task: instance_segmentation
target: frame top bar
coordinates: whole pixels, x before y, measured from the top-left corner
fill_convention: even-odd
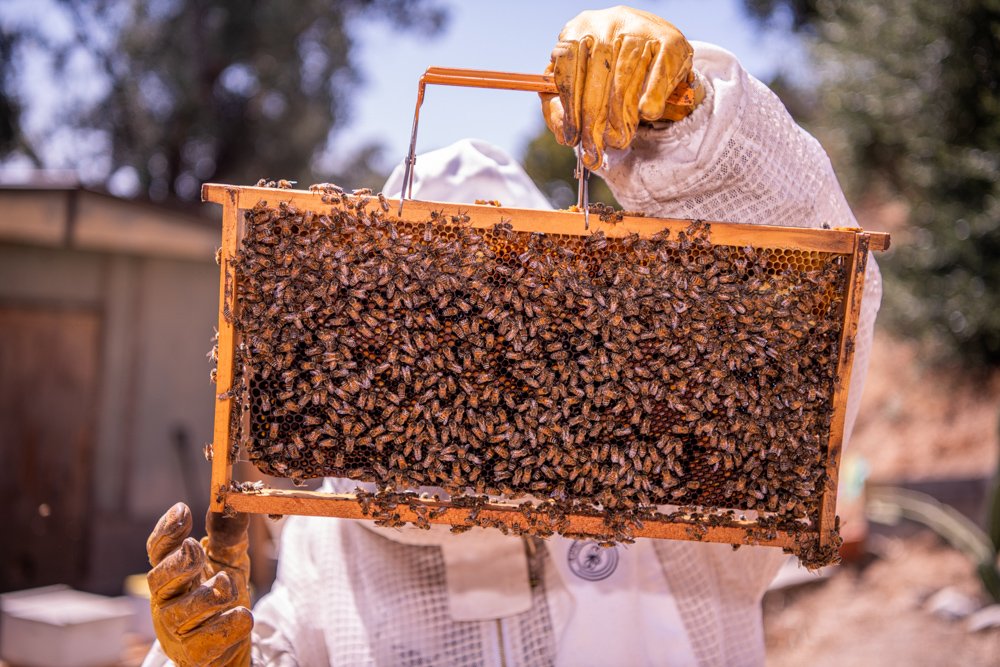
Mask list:
[[[768,247],[795,247],[822,252],[845,253],[853,252],[856,237],[860,234],[868,235],[870,251],[888,250],[891,236],[885,233],[867,232],[859,228],[820,229],[734,223],[722,223],[713,229],[713,243],[730,245],[762,245]],[[509,219],[515,230],[554,233],[585,234],[583,212],[551,211],[500,206],[459,204],[405,199],[403,203],[406,210],[403,217],[423,219],[429,216],[431,211],[452,215],[461,213],[469,216],[474,227],[489,227],[503,219]],[[202,187],[202,201],[223,204],[233,196],[239,208],[250,209],[262,200],[275,203],[283,201],[312,210],[327,211],[337,207],[322,201],[323,192],[206,183]],[[633,233],[648,235],[664,229],[683,229],[691,221],[626,215],[620,223],[603,223],[593,219],[590,232],[603,231],[609,238],[621,238]],[[399,199],[389,199],[391,211],[398,207]]]

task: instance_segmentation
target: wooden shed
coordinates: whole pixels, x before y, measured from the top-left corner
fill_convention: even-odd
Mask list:
[[[147,567],[144,542],[155,520],[176,500],[188,501],[197,518],[204,515],[209,474],[201,449],[212,437],[214,387],[208,378],[212,365],[206,357],[217,322],[218,270],[213,257],[220,238],[220,227],[191,214],[74,187],[19,187],[0,187],[0,508],[0,531],[4,545],[0,559],[0,592],[60,582],[99,593],[121,593],[122,575]]]

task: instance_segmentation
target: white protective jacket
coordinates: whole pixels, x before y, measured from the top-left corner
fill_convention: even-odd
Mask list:
[[[282,535],[278,575],[273,590],[254,607],[254,664],[311,665],[764,665],[764,646],[760,599],[785,557],[779,549],[661,540],[637,540],[636,545],[600,551],[558,536],[545,540],[508,537],[479,528],[458,536],[437,525],[431,531],[377,529],[372,523],[320,518],[290,517]],[[733,55],[718,47],[695,42],[694,66],[707,88],[704,102],[685,120],[642,127],[628,149],[610,152],[601,173],[624,208],[652,216],[806,227],[857,226],[824,150],[816,140],[795,124],[773,92],[745,72]],[[466,141],[424,156],[417,163],[414,198],[468,202],[497,198],[505,204],[540,207],[546,204],[517,165],[500,150],[481,142]],[[853,428],[867,371],[874,322],[881,296],[880,273],[870,256],[849,395],[845,442]],[[401,191],[401,172],[397,169],[384,190],[391,196]],[[143,665],[151,667],[168,663],[156,645]],[[347,491],[356,484],[328,480],[326,490]]]

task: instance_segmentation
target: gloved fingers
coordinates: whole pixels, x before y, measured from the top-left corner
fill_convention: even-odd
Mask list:
[[[147,574],[147,582],[154,603],[171,599],[188,591],[195,580],[199,579],[205,567],[205,554],[200,544],[192,538],[186,538],[180,547],[167,556]]]
[[[250,610],[244,607],[238,607],[224,613],[202,625],[184,634],[183,639],[186,651],[195,664],[200,665],[206,664],[246,638],[253,629],[253,618]]]
[[[197,627],[213,616],[220,614],[236,605],[239,595],[237,588],[231,577],[223,571],[196,587],[186,594],[161,607],[161,621],[165,629],[172,634],[183,634]]]
[[[631,142],[639,123],[639,97],[653,53],[652,43],[641,37],[627,35],[616,43],[616,56],[610,98],[608,106],[608,120],[604,138],[606,146],[619,149],[624,148]]]
[[[655,46],[655,58],[650,68],[645,88],[639,103],[640,118],[652,122],[663,117],[668,97],[681,81],[685,80],[692,67],[693,59],[693,52],[689,44],[678,34],[677,39],[683,40],[683,47],[678,49],[671,38],[670,44],[663,40],[657,42]]]
[[[604,41],[589,40],[586,44],[586,63],[585,82],[582,99],[581,134],[582,162],[587,169],[596,169],[601,165],[604,149],[604,135],[608,118],[608,102],[613,74],[613,45]]]
[[[250,520],[250,514],[240,513],[233,517],[228,517],[221,513],[209,511],[206,516],[206,526],[207,538],[203,541],[203,545],[209,558],[225,566],[237,568],[241,567],[241,560],[246,555],[248,544],[247,528]]]
[[[563,108],[559,98],[558,94],[553,94],[539,93],[542,111],[546,124],[553,133],[557,141],[561,144],[563,141]],[[553,75],[554,66],[551,61],[546,67],[544,73],[546,75]]]
[[[558,95],[552,94],[539,93],[542,109],[543,116],[548,127],[554,135],[558,143],[562,144],[564,140],[563,116],[564,112]]]
[[[588,48],[586,42],[593,43],[593,38],[585,38],[585,42],[577,41],[560,41],[553,50],[552,55],[553,74],[563,112],[562,121],[562,138],[560,143],[574,147],[580,141],[581,123],[581,109],[586,70],[586,55]]]
[[[188,537],[192,528],[192,516],[189,508],[183,503],[176,503],[160,518],[147,541],[147,552],[150,564],[155,567],[169,554],[179,547],[182,542]]]

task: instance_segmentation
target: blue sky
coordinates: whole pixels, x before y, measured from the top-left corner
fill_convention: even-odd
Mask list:
[[[542,73],[562,26],[582,10],[601,6],[569,1],[511,0],[431,0],[449,8],[451,20],[443,33],[434,38],[396,31],[385,21],[354,19],[349,28],[356,42],[355,60],[364,82],[355,90],[351,118],[334,133],[323,162],[333,169],[365,144],[380,143],[386,148],[380,168],[388,170],[403,159],[407,150],[419,76],[431,65]],[[417,152],[436,149],[468,136],[488,140],[519,158],[529,138],[543,126],[537,95],[532,93],[429,86],[421,114]],[[660,15],[675,24],[689,39],[712,42],[734,52],[751,74],[767,81],[779,70],[806,72],[803,50],[787,31],[766,31],[745,16],[742,0],[632,0],[630,5]],[[71,64],[74,85],[54,90],[49,75],[50,55],[34,52],[21,91],[32,108],[23,120],[26,131],[41,136],[61,107],[92,103],[106,92],[91,73],[96,65],[78,52]],[[71,132],[60,128],[39,146],[50,168],[76,167],[78,176],[86,182],[102,182],[109,171],[108,137],[99,132]],[[48,35],[58,42],[71,40],[70,26],[56,0],[0,0],[5,3],[4,21],[43,21]],[[139,183],[135,171],[127,166],[108,183],[114,193],[132,194]],[[0,180],[4,180],[3,168],[29,170],[27,158],[0,164]]]
[[[521,0],[452,2],[446,2],[452,18],[445,32],[434,39],[393,32],[385,22],[356,23],[351,33],[358,42],[359,63],[366,83],[355,96],[352,118],[335,137],[334,155],[345,156],[359,146],[372,142],[385,143],[387,167],[403,160],[408,144],[419,77],[429,65],[540,73],[548,62],[550,53],[564,24],[582,10],[601,6],[567,1],[546,2]],[[421,113],[417,152],[440,148],[466,136],[489,140],[519,157],[527,140],[543,123],[536,94],[529,93],[429,86]],[[777,31],[765,31],[746,17],[739,0],[632,0],[631,6],[658,14],[676,25],[689,39],[715,43],[735,53],[750,73],[766,80],[779,70],[794,67],[803,55],[793,38]]]

